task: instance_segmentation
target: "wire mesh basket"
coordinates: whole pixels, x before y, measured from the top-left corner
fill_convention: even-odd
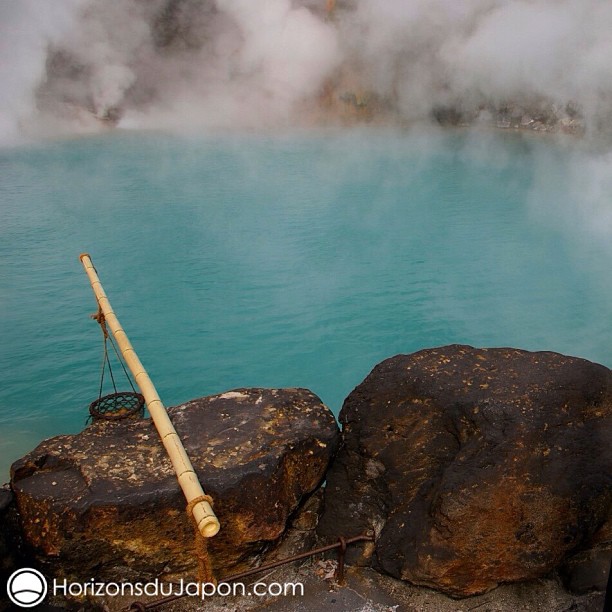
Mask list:
[[[133,392],[117,392],[99,398],[90,404],[89,409],[90,415],[93,421],[100,420],[119,420],[131,418],[141,418],[144,414],[145,399],[141,394]]]

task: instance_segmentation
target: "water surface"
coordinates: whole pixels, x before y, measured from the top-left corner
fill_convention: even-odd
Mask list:
[[[166,405],[242,386],[308,387],[337,413],[345,397],[376,363],[389,356],[453,342],[559,351],[612,365],[607,323],[612,319],[611,254],[596,218],[596,203],[612,197],[612,184],[589,194],[576,172],[576,147],[530,136],[460,133],[397,133],[378,129],[327,133],[257,134],[196,137],[125,133],[0,150],[0,335],[0,469],[6,480],[9,464],[46,437],[82,429],[90,402],[98,396],[101,353],[101,332],[89,317],[96,305],[77,255],[89,251],[116,312]]]

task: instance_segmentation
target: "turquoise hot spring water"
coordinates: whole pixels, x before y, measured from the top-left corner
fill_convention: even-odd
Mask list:
[[[95,309],[95,300],[77,255],[89,251],[115,310],[168,407],[196,397],[245,386],[311,388],[337,415],[343,400],[376,363],[392,355],[449,343],[559,351],[612,366],[612,287],[611,276],[612,188],[610,155],[575,140],[498,132],[351,130],[195,136],[126,132],[0,149],[0,469],[6,482],[10,464],[47,437],[83,429],[89,403],[97,397],[102,353],[101,333],[89,316]]]

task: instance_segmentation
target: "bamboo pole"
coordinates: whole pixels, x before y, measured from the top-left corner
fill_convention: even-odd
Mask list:
[[[119,321],[116,316],[102,286],[89,254],[83,253],[79,257],[89,278],[95,297],[122,355],[146,401],[147,407],[176,473],[178,481],[188,503],[205,495],[190,460],[158,394],[152,382],[140,361]],[[200,533],[205,537],[211,537],[217,534],[220,528],[219,522],[210,504],[206,501],[202,501],[193,506],[193,515]]]

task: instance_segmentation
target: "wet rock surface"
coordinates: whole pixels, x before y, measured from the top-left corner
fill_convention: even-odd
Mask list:
[[[14,538],[16,529],[14,518],[15,513],[14,508],[14,497],[10,490],[5,486],[0,489],[0,584],[6,584],[9,576],[19,565],[19,559],[17,547],[18,543]]]
[[[496,104],[486,104],[466,109],[462,105],[437,107],[432,110],[431,117],[435,122],[443,126],[461,127],[478,126],[517,130],[530,130],[549,133],[559,133],[579,136],[585,133],[585,122],[580,110],[576,105],[570,102],[563,106],[559,106],[545,100],[538,100],[526,105],[519,104],[512,101]]]
[[[594,536],[586,549],[580,549],[566,558],[558,571],[566,588],[573,593],[582,594],[597,591],[605,591],[608,583],[610,570],[612,565],[612,518],[608,520]],[[609,595],[612,597],[612,590]]]
[[[185,501],[151,420],[98,422],[77,435],[61,436],[45,441],[11,467],[11,483],[22,524],[23,537],[31,553],[47,574],[83,579],[114,580],[172,579],[195,576],[194,534],[185,514]],[[168,410],[206,492],[211,495],[223,529],[207,543],[218,578],[256,563],[264,551],[277,543],[285,529],[288,518],[308,495],[317,488],[337,447],[339,433],[333,414],[310,392],[303,389],[241,389],[188,402]]]
[[[394,357],[379,364],[346,400],[339,418],[343,426],[343,446],[327,477],[324,513],[318,527],[320,535],[331,538],[342,532],[348,537],[373,528],[377,536],[376,547],[363,550],[361,559],[351,560],[372,565],[397,578],[439,590],[456,597],[486,592],[502,583],[536,579],[546,575],[572,555],[589,548],[593,536],[606,521],[612,499],[612,373],[606,368],[588,361],[547,352],[534,353],[512,349],[480,349],[455,345]]]

